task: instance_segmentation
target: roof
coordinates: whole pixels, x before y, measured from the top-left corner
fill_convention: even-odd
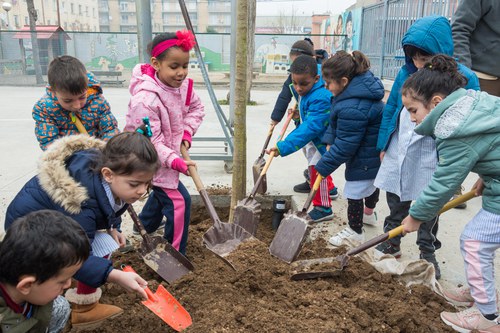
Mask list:
[[[64,40],[70,40],[71,38],[64,31],[60,26],[54,25],[37,25],[36,27],[37,39],[55,39],[59,38],[59,33],[62,33]],[[31,39],[31,31],[29,26],[25,25],[20,31],[16,32],[13,38],[18,39]]]

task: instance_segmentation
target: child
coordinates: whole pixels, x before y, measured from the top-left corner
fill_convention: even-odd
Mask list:
[[[61,296],[62,292],[70,286],[72,277],[80,268],[89,255],[90,246],[85,232],[74,220],[57,211],[41,210],[27,215],[15,221],[7,231],[4,239],[0,244],[0,322],[1,328],[9,332],[62,332],[70,315],[70,308],[68,302]]]
[[[32,112],[32,116],[35,121],[35,133],[40,146],[44,151],[55,140],[63,136],[79,133],[74,121],[75,116],[80,118],[88,133],[92,136],[105,140],[109,139],[119,132],[116,119],[111,112],[109,104],[102,95],[102,89],[99,82],[94,78],[93,74],[87,72],[83,64],[76,58],[65,55],[52,60],[48,69],[48,85],[46,89],[46,93],[35,105]]]
[[[466,81],[459,71],[456,62],[450,56],[438,55],[431,58],[424,68],[410,77],[402,87],[403,103],[410,114],[411,120],[418,125],[414,130],[421,135],[435,137],[439,161],[438,165],[429,184],[421,193],[409,211],[409,216],[402,221],[404,233],[416,231],[436,215],[471,171],[479,174],[480,178],[475,186],[477,195],[483,194],[482,208],[465,227],[460,238],[462,254],[464,258],[466,277],[475,306],[469,309],[456,313],[442,312],[441,317],[444,322],[460,332],[475,330],[482,332],[500,332],[494,274],[494,253],[500,246],[500,205],[498,199],[500,195],[500,153],[498,149],[500,145],[500,99],[483,92],[462,89]]]
[[[330,125],[323,138],[323,142],[330,146],[329,150],[324,154],[316,166],[318,173],[324,177],[335,171],[341,164],[346,163],[344,196],[348,199],[348,216],[349,226],[330,238],[329,242],[335,246],[340,246],[344,239],[352,239],[358,242],[364,242],[363,223],[372,225],[376,224],[376,215],[374,210],[379,197],[379,191],[373,184],[376,175],[380,165],[379,154],[376,149],[376,142],[382,116],[383,107],[384,87],[379,78],[375,77],[369,69],[370,65],[368,58],[359,51],[354,51],[352,55],[344,51],[337,51],[335,55],[323,64],[322,70],[327,89],[333,94],[332,112],[330,118]]]
[[[285,140],[279,141],[276,147],[271,148],[269,152],[274,151],[276,156],[286,156],[304,147],[304,151],[309,164],[309,173],[311,176],[311,187],[318,175],[314,167],[326,150],[325,145],[321,143],[321,138],[327,129],[332,97],[329,91],[325,89],[323,82],[318,74],[318,67],[313,57],[302,55],[295,59],[290,68],[292,80],[292,92],[296,97],[299,102],[300,123],[295,130],[288,135]],[[334,187],[329,176],[321,181],[320,186],[313,200],[314,209],[309,212],[309,216],[316,222],[324,221],[333,218],[333,213],[331,207],[331,202],[328,192]]]
[[[165,33],[157,35],[150,44],[151,64],[138,64],[134,69],[129,89],[132,96],[130,101],[126,122],[125,130],[137,127],[143,117],[149,117],[153,135],[151,139],[158,153],[161,165],[153,180],[153,190],[139,216],[144,225],[147,232],[152,233],[160,226],[164,215],[167,219],[164,236],[180,253],[185,254],[187,244],[191,199],[187,190],[179,179],[179,172],[188,175],[188,165],[195,165],[190,161],[184,161],[180,155],[181,143],[191,147],[192,136],[196,133],[204,117],[204,108],[199,98],[193,89],[193,80],[187,79],[189,59],[189,52],[195,43],[193,34],[188,31],[178,31],[174,33]]]
[[[42,156],[39,173],[24,186],[7,208],[5,224],[6,229],[18,218],[31,212],[46,209],[53,209],[70,216],[83,227],[91,242],[92,252],[89,258],[75,276],[78,283],[76,288],[68,290],[66,297],[72,304],[72,323],[74,327],[87,328],[97,322],[120,314],[123,310],[115,306],[99,304],[101,290],[97,288],[107,282],[117,283],[127,290],[136,292],[146,298],[144,287],[147,283],[136,274],[113,269],[111,261],[106,258],[117,248],[125,244],[125,237],[115,229],[121,222],[121,216],[129,205],[141,198],[147,191],[154,174],[159,166],[158,156],[152,144],[147,137],[137,132],[123,132],[110,139],[107,144],[100,140],[84,135],[72,135],[57,140]],[[107,230],[107,232],[98,232],[98,230]]]
[[[398,73],[393,86],[384,111],[379,133],[377,147],[381,152],[382,164],[375,180],[375,186],[386,191],[387,203],[391,212],[384,220],[384,233],[399,226],[402,220],[407,216],[412,200],[416,199],[420,193],[430,180],[437,164],[437,156],[434,139],[430,137],[424,137],[417,134],[413,131],[415,125],[410,121],[408,112],[402,111],[404,107],[401,98],[401,87],[408,77],[422,68],[425,62],[431,55],[442,53],[453,55],[453,44],[450,25],[447,19],[441,16],[429,16],[417,20],[408,30],[402,40],[403,49],[405,53],[405,64]],[[417,238],[421,258],[426,260],[435,266],[436,279],[440,279],[440,270],[434,252],[442,246],[437,238],[438,224],[438,217],[433,217],[418,233]],[[399,259],[401,255],[400,244],[402,238],[398,236],[382,243],[376,247],[376,255],[390,254]],[[465,66],[459,65],[459,69],[468,79],[467,89],[479,89],[477,77]]]
[[[283,118],[286,113],[293,96],[290,86],[292,85],[291,73],[284,83],[271,115],[271,124],[274,125],[278,124]],[[310,42],[306,39],[297,41],[293,44],[289,54],[290,61],[293,63],[296,58],[301,55],[307,55],[313,57],[315,50],[314,52],[312,41]],[[308,168],[303,172],[306,179],[305,183],[301,183],[294,186],[294,191],[300,193],[308,193],[310,190],[310,178]],[[335,185],[329,194],[330,198],[334,200],[338,198],[338,191]],[[317,73],[321,73],[320,68],[319,68]],[[321,75],[319,81],[322,82]]]

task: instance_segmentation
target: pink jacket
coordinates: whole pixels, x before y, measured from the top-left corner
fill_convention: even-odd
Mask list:
[[[174,159],[181,157],[180,147],[185,131],[187,136],[193,136],[199,127],[205,115],[203,106],[200,99],[192,88],[192,79],[186,79],[180,88],[173,88],[165,85],[158,79],[147,74],[141,69],[142,63],[134,67],[129,88],[131,94],[126,121],[125,131],[133,131],[142,124],[143,117],[149,117],[153,135],[151,139],[158,153],[162,166],[156,174],[153,180],[153,185],[170,189],[178,189],[179,172],[170,167]],[[192,95],[187,96],[190,90]]]

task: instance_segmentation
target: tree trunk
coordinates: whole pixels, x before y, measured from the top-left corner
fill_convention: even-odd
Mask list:
[[[229,219],[232,223],[234,215],[234,208],[237,202],[245,197],[246,193],[246,126],[247,76],[247,63],[248,46],[247,42],[248,34],[248,5],[247,0],[237,0],[237,18],[236,27],[237,31],[236,60],[235,87],[235,96],[233,96],[235,105],[234,132],[234,148],[231,202]]]
[[[254,39],[255,34],[256,16],[256,0],[248,0],[248,26],[247,41],[248,45],[247,54],[247,101],[250,102],[251,100],[251,91],[253,76],[253,69],[255,50],[255,37]]]
[[[33,0],[27,0],[27,8],[29,16],[29,23],[31,34],[32,49],[34,69],[35,69],[36,81],[37,84],[43,84],[44,82],[42,75],[40,60],[39,55],[39,49],[36,30],[36,26],[37,14],[35,9]]]

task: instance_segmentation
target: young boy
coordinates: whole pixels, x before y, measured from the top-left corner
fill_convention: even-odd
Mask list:
[[[32,116],[35,121],[35,133],[41,149],[45,150],[55,140],[60,137],[79,133],[74,121],[75,117],[80,118],[89,135],[106,140],[119,133],[117,121],[110,110],[110,106],[103,96],[100,84],[91,73],[87,73],[85,66],[77,59],[68,55],[55,58],[50,63],[48,71],[48,85],[46,89],[46,93],[35,105],[32,112]]]
[[[326,151],[326,146],[320,142],[329,124],[332,95],[325,87],[318,73],[318,67],[314,58],[306,55],[302,55],[297,57],[290,67],[292,84],[290,88],[298,101],[299,105],[300,122],[296,129],[289,134],[286,139],[278,142],[276,147],[271,148],[270,151],[275,151],[276,155],[286,156],[302,148],[308,161],[309,169],[309,173],[311,177],[311,188],[317,176],[317,173],[314,167],[321,157]],[[324,221],[333,218],[333,213],[331,207],[331,200],[329,196],[329,191],[334,188],[330,175],[321,181],[320,187],[313,200],[314,209],[309,212],[309,216],[316,222]]]
[[[448,19],[442,16],[429,16],[417,20],[408,30],[401,41],[405,55],[405,64],[399,71],[384,110],[378,138],[377,147],[381,152],[382,163],[375,181],[375,186],[386,191],[387,201],[390,211],[384,222],[384,233],[399,226],[401,222],[408,214],[411,204],[428,184],[437,166],[437,154],[435,140],[431,137],[425,137],[414,133],[415,124],[410,121],[409,113],[404,108],[402,101],[401,88],[406,80],[413,74],[424,67],[425,62],[433,55],[438,54],[453,55],[453,43],[450,25]],[[440,279],[440,269],[434,252],[441,247],[441,242],[437,239],[438,223],[438,217],[434,217],[431,221],[426,221],[418,232],[417,239],[421,258],[433,264],[435,268],[436,279]],[[397,236],[376,246],[376,255],[389,254],[397,258],[401,256],[400,244],[402,238]],[[459,69],[468,80],[467,89],[479,89],[478,79],[471,70],[460,64]]]
[[[71,285],[71,278],[80,268],[88,256],[90,249],[89,241],[83,229],[72,219],[57,211],[41,210],[27,215],[15,221],[8,230],[0,246],[0,332],[59,332],[63,330],[70,316],[70,306],[61,293]]]

